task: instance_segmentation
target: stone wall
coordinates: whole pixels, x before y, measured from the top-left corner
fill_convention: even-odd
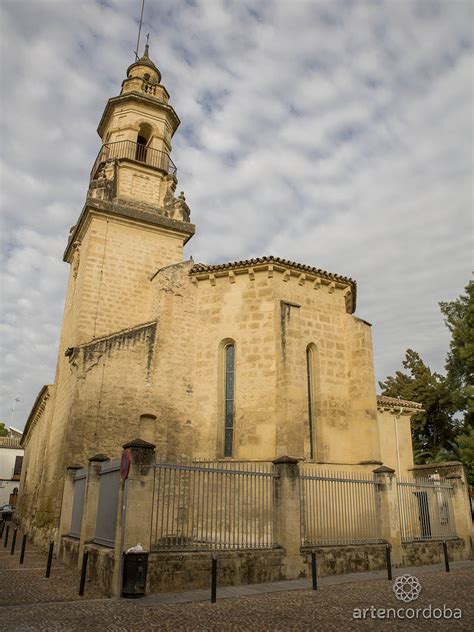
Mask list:
[[[346,294],[342,285],[304,280],[289,267],[264,266],[216,275],[187,274],[187,264],[164,268],[153,280],[153,316],[159,323],[158,344],[163,352],[158,354],[164,384],[173,386],[159,395],[165,409],[171,401],[193,428],[193,452],[195,458],[219,458],[223,456],[223,359],[225,343],[234,342],[236,356],[234,458],[270,460],[281,454],[290,454],[300,459],[310,457],[309,438],[306,348],[312,344],[315,350],[314,397],[315,455],[318,461],[325,463],[350,464],[378,460],[380,454],[370,327],[347,312]]]
[[[115,561],[113,549],[93,544],[87,544],[85,548],[89,552],[88,567],[88,578],[102,589],[109,595],[116,594],[116,589],[113,585],[114,579],[114,567]]]
[[[302,549],[302,555],[305,563],[311,565],[311,550],[316,551],[317,571],[319,576],[323,576],[379,570],[386,568],[386,544],[362,544],[360,545],[345,545],[318,547],[308,547]]]
[[[171,592],[176,592],[196,589],[209,588],[211,579],[211,561],[213,557],[217,557],[217,586],[232,586],[277,581],[285,579],[285,551],[281,548],[266,550],[215,551],[195,552],[173,552],[151,553],[148,562],[147,593],[166,591]]]
[[[76,570],[79,566],[79,555],[80,543],[79,539],[68,536],[64,536],[59,539],[57,546],[56,557],[63,563]]]
[[[443,546],[441,541],[428,541],[424,542],[411,542],[402,544],[402,566],[415,566],[437,564],[444,562]],[[464,540],[458,539],[447,541],[448,554],[450,561],[455,561],[471,559],[471,550]]]
[[[188,462],[192,458],[193,446],[193,435],[196,431],[195,405],[196,381],[195,345],[200,334],[196,327],[195,312],[195,289],[190,282],[188,273],[193,263],[188,261],[161,269],[154,277],[151,284],[152,304],[152,312],[157,321],[157,336],[153,368],[156,424],[156,432],[153,438],[148,439],[156,445],[157,455],[161,461],[176,462],[183,461]],[[212,390],[212,384],[207,386]]]
[[[398,476],[409,478],[413,477],[410,470],[413,466],[413,453],[411,431],[411,417],[412,413],[403,410],[399,412],[395,410],[379,409],[378,414],[379,432],[384,441],[381,441],[381,452],[380,459],[387,466],[395,470]],[[397,456],[397,438],[398,440],[398,459]]]
[[[46,468],[45,454],[52,414],[54,407],[55,390],[53,385],[43,387],[40,393],[30,416],[28,434],[24,442],[24,454],[19,491],[19,497],[15,514],[15,519],[21,523],[25,531],[35,536],[37,532],[48,531],[51,527],[52,505],[51,500],[46,501],[42,500],[42,483]],[[49,537],[45,537],[43,544],[47,543]]]
[[[183,240],[179,235],[168,234],[157,227],[125,220],[111,219],[104,215],[92,215],[87,232],[81,240],[80,251],[80,261],[78,267],[74,301],[74,325],[67,342],[69,348],[89,341],[150,320],[150,279],[157,270],[164,266],[181,260]]]
[[[153,322],[106,337],[76,348],[70,358],[71,366],[76,382],[76,388],[73,406],[70,417],[68,438],[64,449],[67,464],[74,463],[85,465],[89,456],[100,452],[108,456],[120,453],[122,444],[131,436],[139,436],[141,432],[140,424],[142,415],[153,413],[156,406],[153,400],[153,387],[154,381],[153,364],[157,331],[157,324]]]

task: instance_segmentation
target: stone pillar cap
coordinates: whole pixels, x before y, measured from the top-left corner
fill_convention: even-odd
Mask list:
[[[273,460],[273,464],[297,464],[299,461],[299,459],[285,455],[283,455]]]
[[[383,465],[373,470],[373,473],[376,474],[382,473],[391,474],[395,473],[395,470],[387,466]]]
[[[131,448],[152,449],[154,450],[156,446],[153,444],[139,438],[137,438],[130,441],[123,445],[123,449]]]
[[[88,459],[89,462],[102,462],[110,460],[110,458],[105,455],[101,453],[98,454],[93,456]]]

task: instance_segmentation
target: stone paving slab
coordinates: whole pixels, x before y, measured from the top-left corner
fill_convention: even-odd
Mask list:
[[[225,599],[262,594],[312,589],[312,579],[304,578],[304,579],[238,586],[217,588],[218,599]],[[210,601],[210,588],[206,590],[197,590],[178,593],[158,593],[148,595],[136,601],[138,606]],[[378,579],[387,579],[387,572],[383,571],[375,571],[318,577],[318,587],[348,583],[372,581]],[[431,573],[446,572],[443,564],[415,567],[397,568],[392,571],[393,579],[406,573],[421,576]],[[469,568],[474,569],[474,561],[468,560],[467,561],[451,562],[450,567],[452,571]]]
[[[120,631],[226,632],[231,631],[254,632],[359,630],[363,627],[377,632],[387,627],[400,632],[410,629],[434,632],[473,630],[474,612],[474,561],[451,563],[452,572],[447,574],[442,565],[394,570],[394,577],[407,571],[421,578],[422,592],[415,605],[420,608],[446,604],[451,608],[462,608],[463,620],[450,621],[430,619],[417,621],[395,620],[385,621],[369,619],[362,621],[353,619],[354,608],[407,606],[396,600],[392,590],[393,582],[388,582],[385,571],[318,578],[318,591],[309,590],[311,583],[308,579],[270,584],[218,588],[216,604],[210,604],[210,590],[193,591],[193,600],[189,602],[189,592],[149,596],[139,600],[108,598],[88,581],[84,598],[78,595],[79,574],[76,569],[68,569],[55,561],[50,579],[45,578],[46,555],[32,545],[28,550],[30,567],[21,568],[16,558],[0,545],[0,628],[14,632],[45,631],[49,632]],[[168,599],[168,603],[159,603],[160,596]]]
[[[410,629],[433,632],[472,631],[474,616],[474,604],[471,596],[474,592],[474,568],[468,567],[448,573],[434,572],[424,575],[422,582],[422,591],[416,603],[418,609],[446,604],[451,609],[462,608],[462,620],[436,620],[436,619],[409,621],[405,619],[377,620],[372,619],[360,620],[353,618],[354,608],[406,608],[407,604],[397,601],[392,590],[392,582],[380,579],[336,585],[322,585],[318,591],[300,590],[262,594],[236,599],[218,600],[217,604],[203,603],[188,603],[142,607],[137,600],[118,600],[112,599],[43,604],[19,605],[0,609],[0,621],[8,618],[8,629],[13,632],[48,631],[82,632],[92,630],[108,631],[221,632],[255,632],[358,631],[365,629],[378,632],[382,630],[405,632]]]
[[[106,598],[105,593],[88,581],[85,597],[79,597],[79,572],[75,569],[71,569],[61,564],[57,560],[53,560],[50,577],[45,578],[47,556],[36,547],[30,545],[26,550],[24,564],[19,565],[19,552],[12,556],[9,548],[0,547],[0,606],[9,606],[21,604],[44,603],[55,601],[66,601],[101,598]],[[0,630],[2,629],[0,616]]]

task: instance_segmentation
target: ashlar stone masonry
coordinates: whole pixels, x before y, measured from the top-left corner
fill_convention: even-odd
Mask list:
[[[171,159],[172,139],[180,123],[156,65],[149,58],[147,45],[144,55],[129,67],[119,95],[109,99],[97,130],[103,143],[92,169],[84,207],[71,231],[63,258],[70,269],[54,384],[43,387],[30,414],[23,439],[25,452],[18,517],[36,540],[43,543],[57,536],[67,468],[86,466],[90,455],[104,454],[112,458],[120,454],[123,444],[136,436],[155,445],[158,459],[178,463],[197,459],[272,460],[283,455],[349,470],[385,464],[404,476],[413,465],[409,418],[421,408],[418,404],[376,397],[370,324],[354,315],[356,307],[356,281],[307,265],[271,256],[210,266],[183,259],[183,248],[195,231],[184,193],[177,194],[176,168]],[[226,364],[232,346],[232,368]]]

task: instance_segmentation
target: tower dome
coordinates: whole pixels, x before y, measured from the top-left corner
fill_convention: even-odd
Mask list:
[[[142,57],[138,59],[127,68],[127,78],[129,79],[139,77],[154,83],[160,83],[161,79],[161,73],[149,56],[149,44],[147,43]]]

